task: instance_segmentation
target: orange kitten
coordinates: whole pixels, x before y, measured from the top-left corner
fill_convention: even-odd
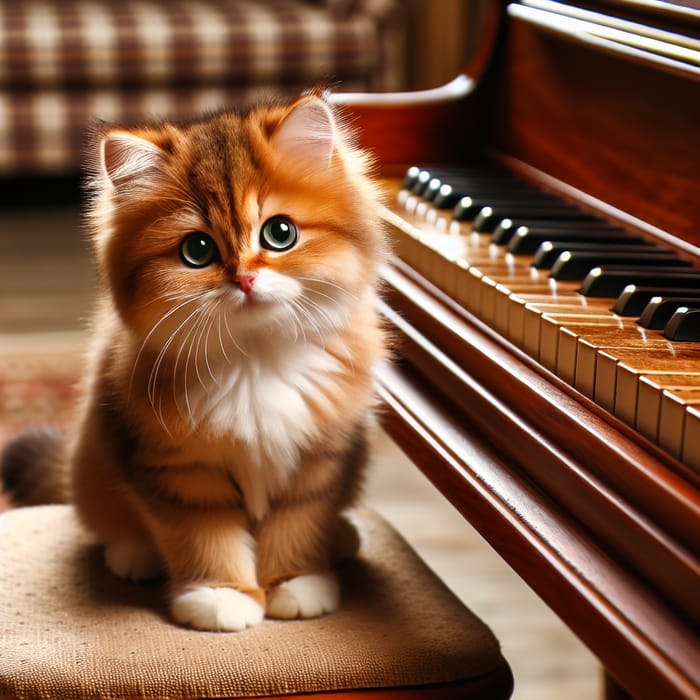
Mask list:
[[[373,403],[373,368],[384,356],[383,337],[375,311],[377,272],[383,253],[379,197],[367,174],[367,162],[324,98],[309,94],[289,106],[260,106],[242,115],[225,113],[184,126],[167,123],[156,127],[105,130],[99,146],[88,218],[101,280],[101,297],[94,325],[94,343],[77,433],[68,450],[72,473],[72,497],[84,522],[104,543],[107,566],[120,577],[141,581],[166,570],[170,579],[172,616],[180,623],[204,630],[241,630],[270,618],[314,617],[338,606],[338,583],[331,568],[343,527],[342,512],[355,501],[366,457],[365,425]]]

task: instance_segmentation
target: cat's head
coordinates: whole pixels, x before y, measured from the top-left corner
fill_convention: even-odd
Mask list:
[[[126,326],[138,337],[163,342],[179,327],[204,335],[216,324],[230,336],[276,331],[292,335],[324,332],[346,322],[356,304],[373,290],[383,250],[379,196],[367,173],[367,157],[354,146],[352,137],[323,98],[313,93],[285,106],[263,105],[241,114],[223,113],[184,125],[169,123],[134,129],[104,128],[96,150],[93,184],[94,193],[88,214],[103,285]]]

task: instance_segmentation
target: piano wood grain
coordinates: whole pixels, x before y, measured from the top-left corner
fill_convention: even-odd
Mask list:
[[[573,197],[576,190],[625,215],[628,225],[636,223],[659,238],[693,247],[700,246],[700,203],[696,156],[700,151],[700,102],[697,98],[699,79],[697,73],[689,69],[684,74],[670,73],[631,58],[585,44],[573,36],[554,35],[522,18],[512,17],[499,63],[492,104],[487,108],[494,118],[489,124],[489,140],[491,147],[568,185]]]
[[[700,409],[672,387],[648,388],[638,366],[588,340],[593,327],[550,324],[554,310],[534,311],[534,331],[524,317],[548,298],[574,306],[579,284],[529,274],[528,265],[489,249],[483,237],[416,200],[409,214],[391,222],[397,232],[395,254],[411,264],[395,262],[386,269],[387,316],[401,340],[401,363],[379,377],[386,408],[385,421],[396,439],[521,575],[593,650],[606,667],[610,697],[697,698],[700,694],[697,588],[700,581],[700,474]],[[435,129],[423,113],[417,134],[402,130],[409,116],[365,103],[357,123],[373,125],[362,137],[384,163],[384,139],[388,136],[387,163],[394,168],[399,151],[406,165],[490,162],[626,232],[677,251],[678,256],[700,269],[700,183],[697,178],[700,112],[697,68],[646,51],[641,43],[608,41],[600,31],[576,31],[568,20],[572,3],[547,2],[546,22],[536,21],[516,3],[493,3],[495,17],[505,8],[499,31],[486,32],[481,55],[494,54],[473,73],[473,87],[465,97],[456,132],[445,131],[444,112],[436,111]],[[700,11],[638,0],[576,0],[576,4],[679,33],[697,37]],[[610,398],[594,372],[600,356],[612,381],[622,383],[630,363],[639,380],[637,395],[656,391],[656,418],[640,415],[638,403],[616,415],[618,397]],[[655,424],[659,443],[662,400],[675,444],[663,450],[635,426],[640,420]],[[614,319],[624,343],[637,350],[634,327]],[[650,373],[695,373],[681,363],[655,368]],[[686,399],[680,436],[673,418],[678,398]],[[596,389],[610,411],[594,403]],[[693,274],[684,276],[685,287],[697,284]],[[542,332],[555,341],[542,347]]]
[[[410,271],[400,266],[386,274],[387,283],[401,295],[400,303],[390,294],[387,316],[404,337],[402,352],[409,366],[386,369],[379,377],[386,426],[438,486],[510,563],[568,623],[616,675],[633,666],[637,671],[637,681],[649,697],[689,697],[699,680],[693,656],[699,640],[690,620],[674,611],[673,600],[691,606],[696,620],[699,612],[695,596],[699,565],[695,542],[670,541],[660,525],[685,510],[686,524],[697,522],[697,493],[686,487],[683,496],[674,483],[660,499],[671,498],[656,514],[634,505],[636,487],[646,480],[674,478],[634,442],[624,443],[604,421],[597,422],[537,372],[495,342],[476,320],[467,318],[412,280]],[[657,639],[673,648],[673,664],[658,647]],[[449,356],[460,346],[458,366]],[[439,349],[426,339],[441,337]],[[672,568],[679,576],[672,584],[668,575]],[[659,584],[666,590],[661,597],[654,592]],[[621,501],[620,492],[628,492],[628,502]],[[660,566],[666,580],[658,581]],[[440,330],[429,326],[445,322]],[[621,491],[619,479],[628,484]]]

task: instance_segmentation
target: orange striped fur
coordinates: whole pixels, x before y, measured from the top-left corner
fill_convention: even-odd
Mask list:
[[[135,129],[105,128],[96,154],[88,219],[102,285],[78,431],[70,448],[73,496],[81,517],[106,546],[107,564],[120,576],[142,580],[165,570],[171,582],[172,612],[177,622],[203,629],[238,630],[257,623],[264,617],[309,617],[325,613],[339,604],[332,563],[343,547],[344,513],[357,499],[366,458],[365,429],[373,404],[372,369],[385,357],[385,341],[375,310],[378,265],[385,254],[378,192],[369,175],[367,156],[355,148],[352,136],[321,95],[310,94],[287,106],[262,105],[242,114],[224,113],[185,125],[165,124]],[[292,247],[277,249],[290,230]]]

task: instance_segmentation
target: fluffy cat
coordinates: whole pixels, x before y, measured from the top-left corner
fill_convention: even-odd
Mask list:
[[[173,620],[203,630],[237,631],[260,623],[265,616],[278,618],[313,617],[335,609],[339,602],[338,582],[332,568],[347,526],[342,513],[356,501],[366,457],[366,423],[373,404],[373,367],[384,358],[384,337],[375,311],[378,266],[384,255],[379,193],[368,174],[368,161],[325,99],[316,92],[287,105],[261,105],[243,113],[223,113],[185,125],[167,123],[136,129],[104,128],[95,157],[87,219],[101,283],[78,426],[73,439],[62,449],[52,435],[47,441],[55,452],[64,449],[71,473],[70,496],[83,520],[105,546],[106,565],[119,577],[140,581],[168,572]]]

